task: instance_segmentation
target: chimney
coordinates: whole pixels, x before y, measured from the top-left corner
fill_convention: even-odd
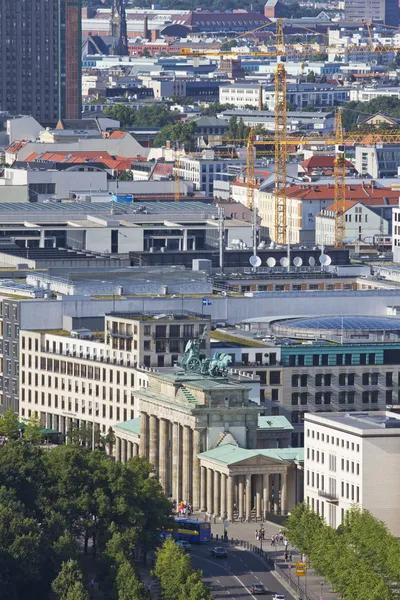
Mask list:
[[[147,15],[144,16],[143,29],[143,37],[148,40],[150,41],[150,35],[148,27],[148,19]]]
[[[160,37],[160,31],[158,30],[151,30],[151,41],[154,42]]]

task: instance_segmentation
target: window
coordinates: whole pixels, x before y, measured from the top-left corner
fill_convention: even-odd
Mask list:
[[[281,372],[279,371],[271,371],[270,374],[270,385],[276,385],[281,383]]]

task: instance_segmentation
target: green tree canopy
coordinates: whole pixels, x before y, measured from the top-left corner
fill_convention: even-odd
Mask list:
[[[180,121],[173,125],[166,125],[156,136],[153,143],[154,147],[160,147],[165,146],[167,141],[169,141],[180,146],[184,145],[186,149],[194,148],[196,144],[196,134],[195,136],[196,125],[194,121],[184,122]]]
[[[176,123],[179,119],[180,115],[174,111],[170,111],[168,107],[163,103],[155,103],[142,107],[137,110],[128,106],[123,103],[114,105],[112,108],[106,108],[104,112],[113,118],[119,120],[122,128],[125,129],[132,127],[163,127],[167,125]]]
[[[0,432],[4,435],[9,439],[17,439],[19,436],[19,418],[17,413],[10,407],[2,415],[0,421]]]
[[[85,588],[83,582],[83,575],[76,560],[70,560],[63,563],[60,572],[52,583],[52,600],[89,600],[89,593]]]
[[[400,98],[389,96],[381,96],[368,102],[361,102],[353,101],[343,104],[343,126],[348,131],[355,128],[359,117],[373,115],[379,112],[383,112],[393,117],[400,118]]]
[[[35,444],[39,444],[42,440],[43,437],[41,424],[37,413],[33,412],[30,418],[26,421],[26,425],[24,431],[24,440]]]

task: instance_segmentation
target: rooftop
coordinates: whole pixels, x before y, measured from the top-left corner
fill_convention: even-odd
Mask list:
[[[258,425],[259,429],[270,430],[293,430],[294,428],[290,423],[287,418],[281,415],[276,416],[259,416],[258,421]]]
[[[336,429],[348,431],[357,435],[380,435],[384,434],[389,435],[394,430],[393,435],[400,436],[400,415],[387,411],[366,412],[332,413],[321,413],[317,414],[307,413],[305,416],[305,423],[312,422],[319,425],[323,425],[331,429]]]
[[[199,458],[208,459],[221,464],[228,465],[233,465],[258,456],[272,459],[283,462],[292,462],[296,461],[300,462],[304,462],[304,448],[266,449],[245,449],[232,444],[225,444],[200,454]]]
[[[115,312],[107,313],[105,317],[119,318],[128,320],[130,319],[134,320],[147,321],[151,320],[156,322],[159,321],[172,320],[183,321],[181,320],[201,321],[210,320],[210,316],[185,310],[174,311],[170,311],[165,312],[159,311],[148,311],[126,312]]]

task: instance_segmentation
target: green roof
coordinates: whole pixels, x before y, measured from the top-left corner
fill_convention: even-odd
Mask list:
[[[140,434],[140,417],[134,419],[132,419],[125,422],[122,422],[115,425],[114,429],[121,430],[139,436]]]
[[[304,462],[304,448],[251,449],[240,448],[240,447],[230,444],[226,444],[212,449],[203,453],[199,454],[199,458],[206,458],[224,465],[232,465],[257,456],[262,456],[266,458],[271,458],[280,461],[293,461]]]
[[[281,415],[277,416],[259,416],[258,421],[258,429],[279,430],[293,430],[294,428],[290,423],[286,417]]]

